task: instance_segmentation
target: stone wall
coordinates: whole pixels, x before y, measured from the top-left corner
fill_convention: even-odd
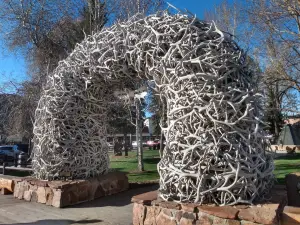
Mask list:
[[[299,225],[300,223],[300,208],[298,207],[285,206],[281,219],[281,224],[279,225]]]
[[[259,224],[268,225],[279,224],[279,214],[281,213],[286,202],[286,194],[285,192],[275,196],[267,203],[251,206],[247,205],[229,206],[200,205],[194,204],[182,204],[163,201],[157,198],[157,192],[149,192],[144,194],[139,195],[132,197],[133,207],[133,225],[252,225]]]
[[[288,203],[289,206],[300,207],[300,173],[298,172],[294,172],[296,173],[291,173],[287,175],[286,175],[285,179],[287,191],[287,195]]]
[[[62,181],[45,181],[39,180],[32,178],[26,178],[20,179],[15,182],[14,195],[15,198],[22,199],[29,201],[41,203],[53,206],[59,208],[84,202],[92,200],[101,197],[114,194],[120,192],[127,190],[129,185],[127,176],[123,173],[119,172],[113,172],[94,178],[84,180]]]

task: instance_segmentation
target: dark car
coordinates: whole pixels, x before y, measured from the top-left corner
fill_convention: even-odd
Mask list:
[[[15,144],[14,147],[15,152],[18,154],[23,153],[29,155],[29,145],[27,144]]]
[[[0,161],[1,165],[3,162],[13,163],[17,161],[20,154],[24,155],[27,159],[28,157],[28,145],[24,144],[18,144],[14,145],[10,145],[0,146]]]
[[[12,163],[15,161],[16,154],[15,153],[13,146],[0,146],[0,162],[1,164],[5,162]]]

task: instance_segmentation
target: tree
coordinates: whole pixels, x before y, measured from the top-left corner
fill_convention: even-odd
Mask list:
[[[261,77],[259,80],[260,91],[264,92],[266,96],[265,106],[265,118],[269,125],[269,131],[273,134],[275,138],[278,137],[283,119],[284,113],[297,113],[299,110],[299,83],[300,79],[299,72],[299,36],[300,25],[299,20],[299,2],[291,0],[265,0],[261,1],[257,0],[247,0],[246,3],[235,1],[231,4],[224,0],[221,4],[216,6],[214,11],[206,13],[206,17],[210,19],[214,19],[219,26],[224,30],[233,34],[236,41],[245,48],[249,49],[248,55],[259,64]]]
[[[153,125],[153,134],[156,135],[160,135],[160,155],[161,157],[163,153],[164,143],[163,145],[164,140],[164,136],[162,128],[165,126],[166,122],[167,115],[166,114],[167,110],[166,105],[167,105],[162,96],[157,94],[157,93],[154,89],[150,87],[149,89],[147,101],[148,102],[147,109],[152,115],[151,118]]]
[[[0,135],[5,136],[11,135],[10,134],[11,127],[10,125],[11,115],[16,111],[15,109],[16,103],[17,105],[20,100],[20,96],[19,96],[15,94],[0,94],[0,106],[1,104],[0,111]]]
[[[20,134],[27,139],[32,139],[32,133],[34,117],[34,111],[36,103],[36,96],[39,96],[38,90],[40,89],[30,81],[25,81],[20,85],[16,83],[11,82],[16,92],[12,94],[6,94],[4,89],[3,94],[0,94],[0,103],[1,107],[0,112],[0,133],[6,137],[11,135]]]
[[[122,133],[124,136],[124,141],[123,145],[125,153],[125,156],[128,156],[128,150],[129,144],[127,139],[127,135],[132,133],[135,131],[135,127],[132,123],[130,119],[131,116],[127,106],[121,101],[117,99],[113,102],[113,103],[109,105],[110,111],[109,116],[110,114],[109,121],[109,127],[108,132],[109,134]]]
[[[129,0],[123,1],[125,0],[107,0],[106,3],[107,3],[107,7],[112,18],[112,22],[119,20],[123,21],[138,13],[142,13],[146,15],[157,12],[159,10],[163,9],[165,6],[165,1],[163,0]]]
[[[135,120],[136,132],[137,150],[138,170],[140,171],[144,171],[143,152],[142,134],[144,118],[145,118],[145,112],[142,110],[145,109],[146,104],[145,106],[144,96],[143,96],[145,92],[143,92],[144,87],[142,83],[140,83],[138,84],[139,88],[137,89],[135,89],[134,100],[133,98],[135,109]]]
[[[142,122],[141,108],[141,104],[140,99],[135,98],[136,114],[136,138],[138,150],[137,148],[138,167],[139,172],[140,171],[144,171],[143,153],[142,138]]]
[[[91,34],[93,30],[100,30],[107,21],[105,5],[97,0],[77,0],[73,1],[69,0],[60,1],[56,0],[53,1],[45,0],[38,1],[34,0],[22,1],[24,0],[7,0],[0,3],[0,19],[3,24],[13,24],[3,30],[3,35],[8,45],[12,49],[22,49],[30,66],[31,71],[30,75],[36,76],[44,82],[44,77],[49,73],[56,68],[59,61],[67,57],[70,52],[74,49],[75,45],[83,40],[85,36]]]
[[[280,131],[282,127],[284,114],[298,113],[300,109],[299,107],[300,85],[300,38],[300,5],[299,1],[289,0],[265,0],[261,1],[253,0],[247,0],[247,13],[250,19],[251,25],[255,27],[262,33],[264,38],[258,38],[258,43],[262,46],[260,54],[264,56],[266,67],[264,73],[264,81],[268,97],[266,110],[267,120],[270,125],[270,130],[276,140],[279,136]]]
[[[45,77],[49,73],[53,71],[57,66],[58,62],[66,58],[72,51],[75,47],[77,43],[79,43],[88,35],[95,31],[102,29],[107,20],[106,14],[104,10],[104,4],[101,4],[100,12],[97,14],[101,14],[101,18],[95,17],[95,5],[84,6],[80,12],[81,14],[79,20],[75,20],[69,16],[63,18],[55,23],[50,31],[46,35],[41,38],[40,42],[41,42],[40,46],[34,46],[31,52],[32,67],[37,69],[39,77]]]
[[[121,0],[109,0],[106,2],[109,13],[112,18],[112,22],[120,20],[123,21],[138,13],[142,13],[146,15],[153,13],[164,8],[165,6],[165,0],[129,0],[125,1]],[[135,99],[136,115],[136,134],[138,146],[138,168],[141,172],[145,169],[143,167],[142,136],[142,120],[143,116],[141,115],[143,112],[142,107],[143,109],[143,102],[136,100]]]
[[[300,93],[300,49],[299,51],[300,43],[300,2],[296,0],[265,0],[261,1],[255,0],[247,0],[248,6],[247,12],[249,15],[252,25],[258,28],[267,38],[262,41],[266,47],[265,49],[265,53],[268,57],[268,63],[272,69],[272,76],[270,73],[267,81],[275,83],[279,81],[284,81],[288,88],[296,90]]]
[[[279,91],[279,88],[277,84],[274,88],[274,86],[269,86],[267,89],[266,94],[267,98],[266,103],[265,117],[264,118],[266,122],[267,122],[269,126],[268,127],[269,132],[274,135],[273,141],[276,141],[279,136],[279,134],[283,124],[283,116],[280,109],[281,108],[280,103],[282,101],[280,96],[278,95]]]
[[[256,27],[250,26],[249,16],[245,10],[245,5],[241,1],[235,0],[229,2],[228,0],[222,0],[219,4],[215,5],[214,9],[210,11],[206,11],[204,14],[204,18],[209,21],[213,20],[219,28],[228,34],[233,36],[232,37],[243,49],[247,49],[251,54],[255,54],[256,48],[255,44],[257,35],[257,31]],[[249,48],[249,46],[254,46],[254,48]]]
[[[107,21],[107,17],[105,4],[97,0],[77,0],[73,1],[69,0],[60,1],[56,0],[53,1],[45,0],[38,1],[34,0],[22,1],[24,0],[8,0],[0,2],[0,19],[3,24],[7,24],[2,31],[2,35],[5,39],[8,46],[13,50],[21,50],[27,60],[29,74],[31,79],[17,87],[17,91],[23,100],[18,102],[18,109],[15,114],[11,114],[11,122],[19,127],[11,130],[14,132],[28,132],[32,137],[32,123],[34,120],[34,113],[43,85],[48,74],[52,72],[57,66],[59,61],[67,57],[69,53],[73,50],[76,44],[82,41],[85,37],[93,32],[101,29]],[[24,121],[27,127],[20,128],[20,118],[26,118]]]

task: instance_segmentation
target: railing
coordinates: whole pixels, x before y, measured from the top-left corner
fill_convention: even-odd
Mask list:
[[[23,167],[7,166],[7,163],[3,163],[2,167],[1,165],[0,168],[1,170],[2,168],[2,174],[5,175],[7,170],[20,171],[27,172],[31,172],[33,171],[32,168]]]

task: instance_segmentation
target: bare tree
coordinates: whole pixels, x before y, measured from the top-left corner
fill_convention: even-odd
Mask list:
[[[257,44],[261,46],[260,53],[264,60],[265,67],[264,74],[264,81],[268,96],[267,106],[267,114],[269,117],[270,130],[272,130],[276,139],[279,135],[282,125],[282,121],[285,114],[298,114],[300,111],[299,105],[300,89],[300,2],[295,0],[247,0],[247,6],[246,10],[252,27],[256,27],[262,35],[257,38]]]
[[[22,49],[30,66],[30,75],[46,76],[44,75],[56,68],[58,62],[66,57],[74,48],[77,43],[83,40],[86,34],[90,34],[94,30],[101,29],[106,21],[106,15],[104,3],[99,2],[99,0],[47,0],[39,0],[41,1],[30,0],[26,1],[22,0],[8,0],[0,2],[0,19],[3,24],[12,24],[4,29],[2,32],[8,46],[12,49]]]
[[[128,1],[120,0],[107,0],[106,2],[109,14],[110,14],[111,22],[114,22],[120,20],[126,20],[132,16],[138,13],[142,13],[146,15],[157,12],[159,10],[164,9],[165,5],[165,0],[126,0]],[[136,139],[138,146],[138,167],[139,171],[144,171],[143,158],[142,133],[142,118],[141,103],[139,100],[135,100],[136,114],[136,120],[135,124],[136,128]]]
[[[111,13],[110,20],[125,19],[134,14],[139,12],[148,14],[162,8],[165,3],[161,0],[134,1],[132,0],[127,2],[115,0],[106,1],[96,0],[43,0],[39,1],[31,0],[26,1],[22,0],[5,0],[0,3],[0,20],[2,24],[7,24],[2,31],[2,35],[11,50],[21,50],[27,60],[28,72],[30,76],[30,80],[19,85],[15,89],[19,98],[14,102],[10,108],[9,119],[7,118],[10,124],[9,134],[18,133],[25,133],[32,137],[32,123],[34,120],[34,113],[43,85],[48,74],[52,72],[57,66],[59,61],[67,57],[70,52],[74,49],[75,45],[83,40],[85,36],[101,30],[108,19],[108,12]]]
[[[141,108],[141,104],[140,99],[135,99],[136,113],[136,132],[137,150],[138,168],[139,171],[144,171],[143,153],[142,138],[142,122]]]
[[[250,23],[248,15],[244,7],[246,7],[240,2],[242,1],[234,0],[229,2],[228,0],[222,0],[220,4],[216,5],[211,11],[206,11],[204,14],[204,18],[207,20],[212,20],[224,31],[231,35],[233,35],[233,39],[239,43],[244,49],[248,49],[251,53],[255,53],[255,51],[250,51],[253,49],[249,49],[249,46],[255,46],[256,36],[258,31],[257,31],[256,27],[250,26]]]
[[[14,88],[17,96],[20,96],[20,101],[14,103],[10,113],[10,126],[13,127],[9,132],[24,133],[32,135],[32,123],[34,120],[34,112],[44,83],[47,75],[53,71],[57,66],[59,61],[67,57],[77,43],[81,42],[85,37],[93,32],[101,29],[107,21],[105,6],[100,0],[42,0],[38,1],[32,0],[6,0],[0,2],[0,20],[2,24],[7,24],[3,28],[1,34],[4,39],[11,50],[21,50],[27,60],[28,72],[30,79]]]
[[[157,12],[159,10],[164,9],[165,5],[165,1],[163,0],[125,0],[127,1],[121,0],[106,0],[106,2],[112,21],[113,22],[117,20],[125,20],[134,15],[137,13],[142,13],[146,15]]]
[[[243,3],[239,1],[229,2],[224,0],[221,4],[217,5],[213,11],[206,13],[206,18],[215,20],[218,25],[224,30],[234,34],[236,40],[242,46],[248,50],[248,55],[258,63],[261,76],[259,85],[267,97],[265,103],[266,115],[266,119],[269,123],[271,132],[276,138],[279,134],[284,114],[289,113],[299,113],[300,79],[300,53],[300,42],[299,38],[300,24],[300,18],[299,1],[293,0],[248,0]]]
[[[268,66],[268,73],[266,73],[266,79],[269,84],[279,83],[285,87],[285,93],[289,93],[289,91],[297,91],[300,95],[300,2],[296,0],[247,0],[248,5],[247,12],[250,18],[252,25],[258,28],[265,38],[261,39],[260,44],[263,48],[262,49],[266,59],[267,59],[266,63]]]

